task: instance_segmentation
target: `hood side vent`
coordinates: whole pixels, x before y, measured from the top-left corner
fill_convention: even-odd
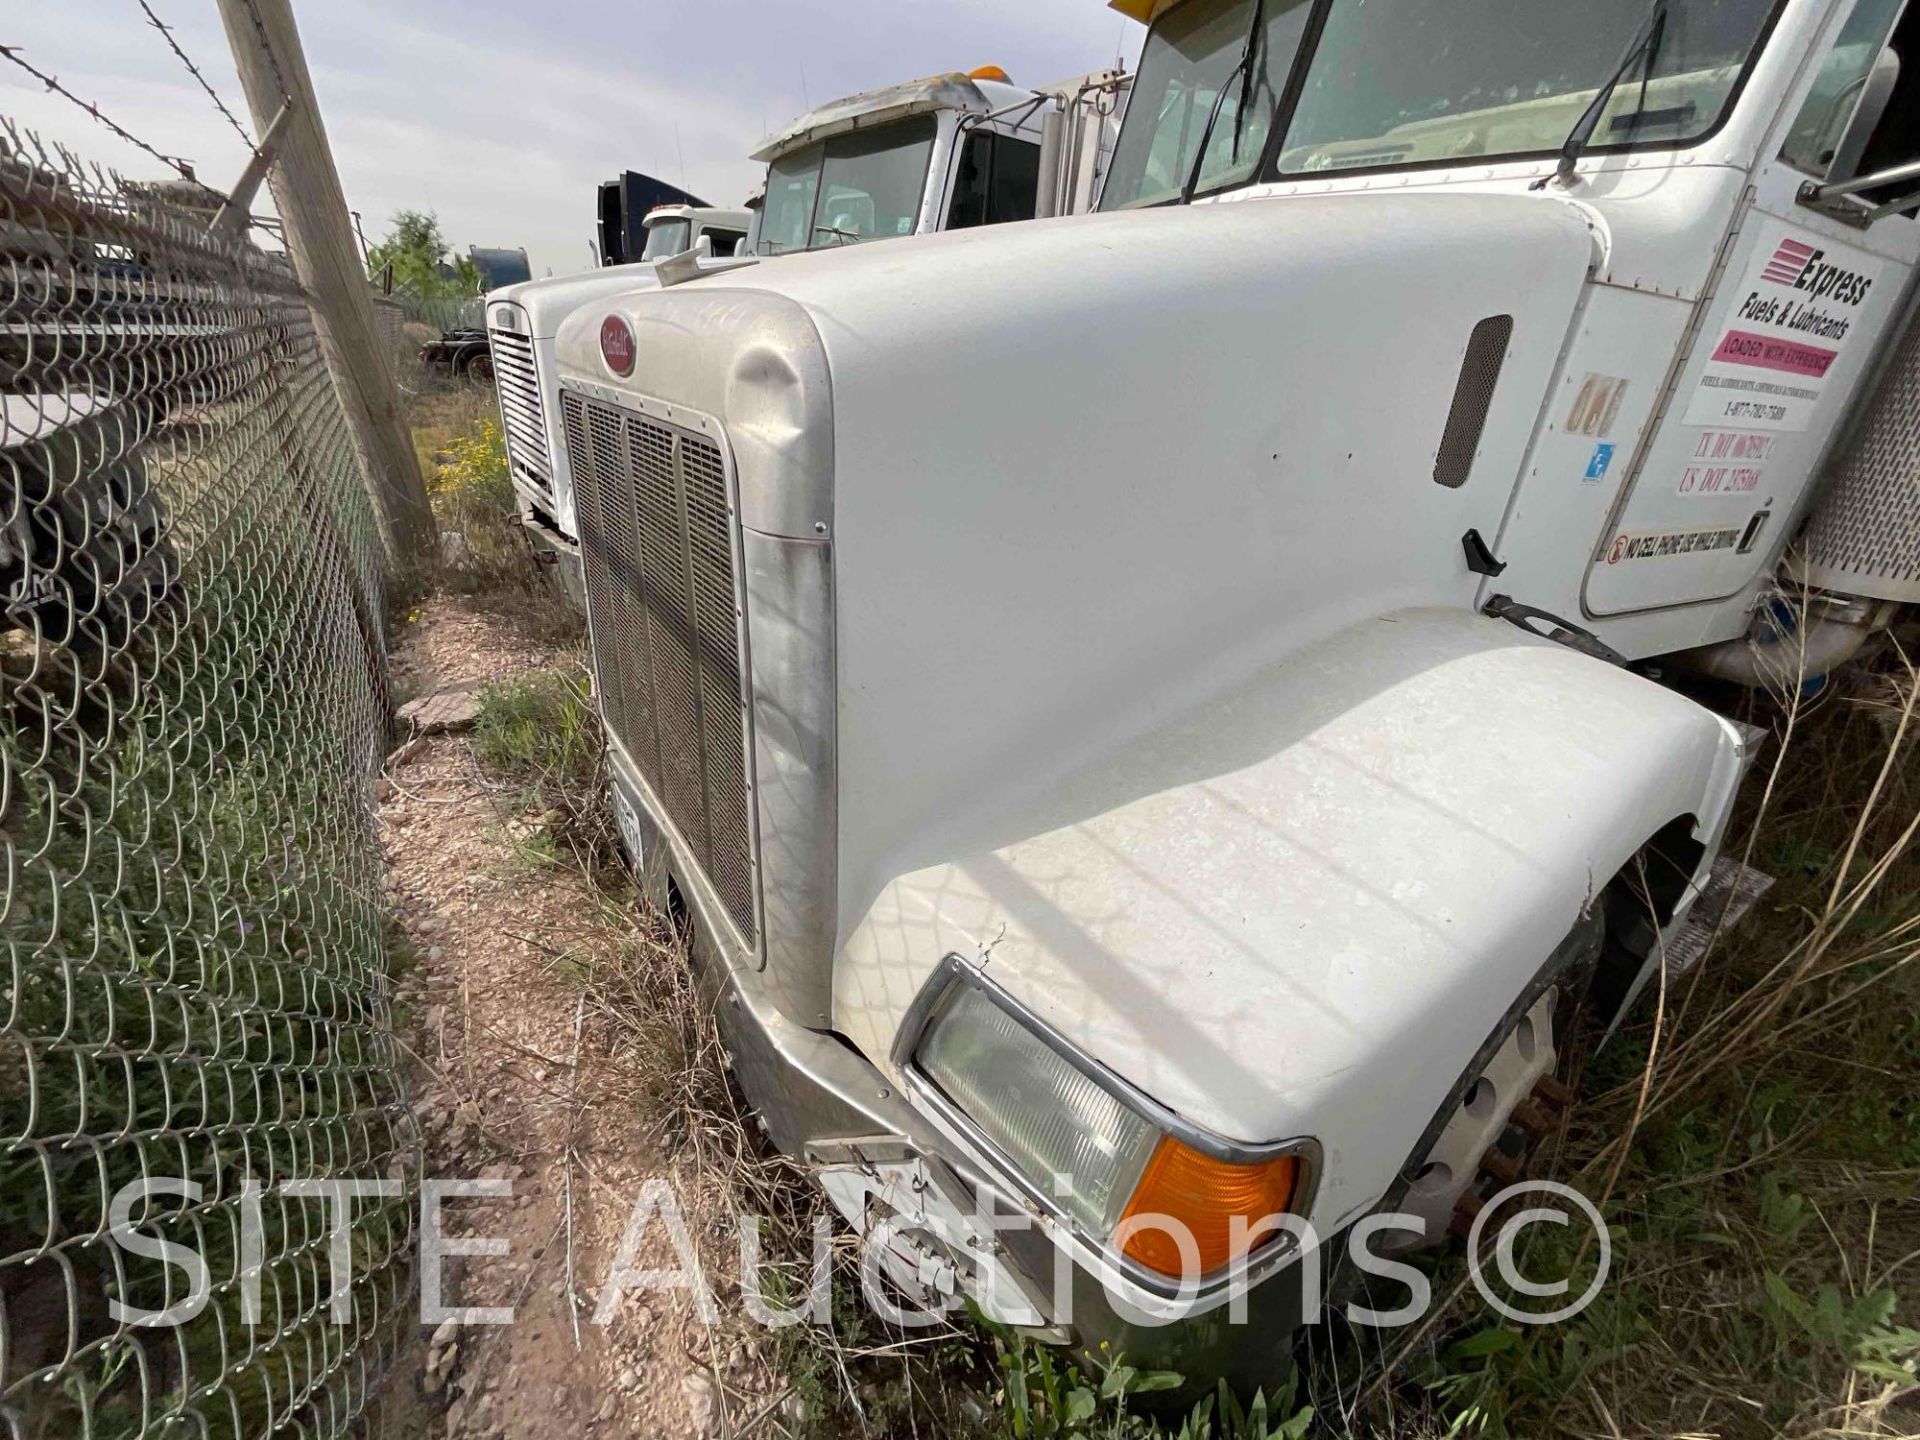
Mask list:
[[[1488,316],[1475,326],[1467,346],[1446,428],[1436,457],[1434,479],[1441,486],[1457,489],[1465,485],[1472,471],[1515,326],[1511,315]]]

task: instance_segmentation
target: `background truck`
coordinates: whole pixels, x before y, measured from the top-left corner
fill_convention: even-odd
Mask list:
[[[641,262],[653,263],[694,250],[704,238],[711,255],[728,258],[746,241],[753,216],[749,210],[677,205],[663,205],[650,212],[644,219],[645,242],[640,257]]]
[[[645,218],[661,207],[679,205],[707,209],[707,202],[678,187],[642,172],[626,171],[614,180],[602,182],[598,188],[595,264],[608,267],[638,262],[646,244]]]
[[[1579,1005],[1616,1016],[1682,948],[1750,755],[1745,731],[1651,676],[1694,670],[1798,687],[1888,639],[1920,599],[1920,331],[1911,327],[1920,244],[1920,14],[1885,0],[1671,0],[1648,8],[1489,0],[1157,0],[1126,116],[1096,216],[928,238],[905,265],[883,248],[797,258],[600,300],[559,328],[560,430],[577,487],[593,658],[624,830],[651,892],[688,917],[702,961],[724,979],[736,1074],[779,1146],[812,1164],[851,1225],[888,1236],[896,1281],[932,1302],[967,1291],[996,1317],[1195,1373],[1264,1379],[1320,1273],[1272,1212],[1342,1240],[1383,1209],[1430,1216],[1429,1244],[1487,1193],[1518,1107],[1550,1083]],[[865,228],[864,208],[786,202],[776,162],[768,236]],[[1040,1226],[996,1234],[976,1217],[983,1195]],[[1226,1323],[1237,1286],[1254,1323]]]
[[[756,258],[840,248],[873,239],[925,234],[1090,209],[1115,137],[1128,77],[1106,70],[1035,90],[1013,86],[997,68],[967,74],[948,74],[857,95],[818,108],[766,143],[753,157],[769,164],[765,198],[750,217],[743,211],[725,224],[752,230],[747,253]],[[566,593],[584,608],[573,479],[561,433],[553,338],[566,317],[613,294],[654,282],[653,271],[623,267],[505,289],[489,296],[488,321],[508,453],[523,529],[538,560],[554,567]],[[721,240],[700,247],[697,233],[690,241],[695,253],[727,258],[735,248]],[[661,225],[688,212],[669,207],[652,212]],[[649,238],[647,260],[659,259]]]

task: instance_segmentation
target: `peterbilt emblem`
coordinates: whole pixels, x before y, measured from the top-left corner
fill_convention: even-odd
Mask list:
[[[492,313],[491,320],[493,327],[511,332],[518,332],[518,325],[516,315],[512,308],[505,306],[495,307]]]
[[[628,323],[620,316],[609,316],[604,320],[600,330],[600,345],[604,361],[613,373],[622,378],[630,377],[635,369],[637,349],[634,333]]]

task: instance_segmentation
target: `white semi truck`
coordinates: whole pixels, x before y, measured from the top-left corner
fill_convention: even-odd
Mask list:
[[[753,217],[747,209],[726,209],[680,205],[662,205],[649,212],[642,222],[646,236],[640,263],[655,263],[693,250],[705,240],[707,251],[715,256],[731,256],[746,241]]]
[[[573,480],[560,432],[553,339],[561,323],[580,308],[653,281],[652,263],[685,252],[724,260],[741,253],[762,258],[1090,209],[1114,140],[1128,76],[1105,70],[1035,90],[1014,86],[996,66],[965,74],[946,74],[857,95],[822,106],[768,141],[752,158],[768,164],[766,200],[751,229],[747,212],[694,212],[666,206],[649,213],[645,262],[505,288],[488,296],[488,324],[507,448],[523,530],[541,562],[556,566],[566,592],[582,605]]]
[[[1515,1167],[1516,1126],[1552,1080],[1575,1003],[1618,1014],[1655,976],[1707,884],[1750,753],[1745,731],[1647,676],[1656,668],[1805,683],[1879,642],[1920,597],[1920,329],[1911,329],[1920,243],[1920,9],[1896,0],[1679,0],[1611,7],[1550,0],[1127,0],[1151,27],[1097,215],[765,265],[601,300],[559,329],[559,427],[576,481],[594,662],[624,832],[652,892],[684,915],[716,976],[739,1080],[779,1146],[813,1165],[850,1224],[886,1238],[894,1276],[935,1299],[958,1290],[1055,1338],[1257,1382],[1274,1360],[1320,1273],[1274,1212],[1335,1239],[1383,1209],[1430,1217],[1432,1242]],[[984,1197],[1038,1224],[997,1233],[977,1217]],[[1238,1284],[1253,1323],[1229,1323]]]

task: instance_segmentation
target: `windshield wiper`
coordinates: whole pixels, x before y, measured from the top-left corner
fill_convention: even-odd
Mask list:
[[[1264,0],[1255,0],[1251,25],[1240,57],[1234,68],[1224,79],[1200,138],[1200,144],[1181,196],[1181,204],[1188,205],[1192,202],[1219,117],[1229,90],[1237,78],[1241,81],[1241,94],[1234,127],[1232,161],[1237,164],[1245,114],[1251,99],[1254,61],[1264,26]]]
[[[1663,45],[1669,17],[1670,0],[1654,0],[1654,4],[1613,73],[1603,84],[1564,142],[1554,178],[1565,187],[1571,185],[1576,176],[1577,164],[1591,142],[1594,133],[1621,82],[1636,63],[1644,60],[1641,87],[1641,104],[1644,109],[1647,85]],[[1543,189],[1549,180],[1542,179],[1529,188]]]
[[[828,233],[838,238],[843,244],[847,242],[860,242],[861,236],[856,232],[850,231],[826,224],[816,224],[813,228],[814,233]]]

